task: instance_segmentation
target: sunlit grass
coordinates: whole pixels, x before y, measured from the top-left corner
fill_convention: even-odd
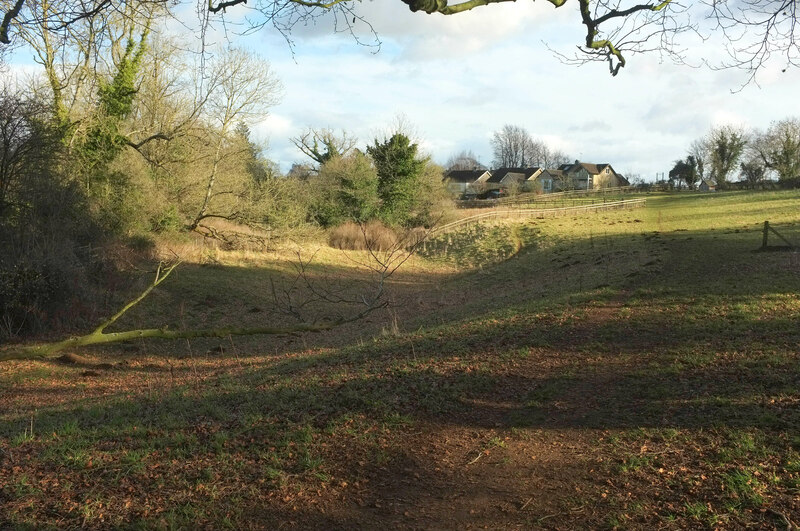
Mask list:
[[[425,256],[413,256],[391,281],[391,308],[330,335],[160,343],[144,342],[81,353],[110,365],[103,369],[43,362],[16,362],[0,365],[0,455],[13,457],[14,466],[0,469],[0,519],[19,527],[241,528],[286,522],[317,524],[316,500],[346,515],[358,502],[383,504],[381,480],[405,469],[419,493],[449,494],[464,486],[447,483],[454,477],[482,483],[494,473],[505,473],[509,498],[519,495],[522,501],[489,515],[505,527],[545,526],[554,521],[550,514],[519,510],[530,497],[551,496],[565,527],[774,527],[782,524],[775,514],[789,514],[800,488],[800,418],[797,411],[800,331],[800,271],[793,269],[788,253],[757,253],[763,219],[788,227],[798,223],[799,192],[651,195],[646,208],[467,230],[450,238],[447,258],[431,243]],[[295,252],[287,247],[261,256],[220,252],[211,260],[191,260],[120,325],[158,324],[243,323],[285,318],[269,310],[275,290],[293,277]],[[543,467],[564,466],[558,456],[571,446],[580,446],[582,473],[565,475],[561,491],[517,491],[512,460],[520,456]],[[300,252],[315,259],[309,271],[316,279],[339,278],[350,291],[361,284],[368,253],[342,252],[317,243]]]

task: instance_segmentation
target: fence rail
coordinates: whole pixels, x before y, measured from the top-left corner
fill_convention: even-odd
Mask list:
[[[777,231],[769,221],[764,221],[761,251],[774,250],[795,250],[800,249],[800,245],[789,239],[781,232]],[[781,241],[783,245],[770,245],[769,240],[770,232]]]
[[[435,229],[433,233],[445,233],[465,225],[492,219],[504,219],[528,217],[545,218],[568,216],[576,213],[637,208],[645,205],[647,199],[633,199],[587,205],[545,209],[523,209],[503,210],[497,209],[489,212],[473,215],[444,225]]]
[[[619,194],[630,193],[635,191],[635,187],[631,186],[622,187],[604,188],[582,190],[571,190],[559,192],[542,194],[532,193],[524,193],[518,196],[512,197],[504,197],[496,199],[485,199],[461,200],[456,203],[459,208],[484,208],[502,206],[508,206],[554,202],[566,200],[579,200],[603,201],[605,196]]]
[[[542,200],[547,200],[550,198],[557,198],[562,197],[567,198],[571,197],[599,195],[631,192],[635,191],[635,187],[631,186],[625,186],[621,187],[614,187],[568,190],[564,191],[537,195],[536,197]],[[512,203],[516,200],[513,198],[506,198],[505,201]],[[501,197],[500,202],[504,201]]]

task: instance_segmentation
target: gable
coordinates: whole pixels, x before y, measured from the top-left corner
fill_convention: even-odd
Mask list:
[[[484,170],[453,170],[446,173],[443,180],[455,183],[465,183],[467,184],[479,181],[483,178],[488,176],[488,172]]]

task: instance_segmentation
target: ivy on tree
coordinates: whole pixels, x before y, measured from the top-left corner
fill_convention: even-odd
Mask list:
[[[376,139],[374,146],[367,146],[367,152],[372,158],[376,167],[378,178],[378,195],[382,201],[381,216],[387,223],[405,226],[412,224],[414,217],[414,209],[419,188],[419,180],[428,159],[418,159],[418,146],[402,133],[395,133],[387,140],[380,142]]]

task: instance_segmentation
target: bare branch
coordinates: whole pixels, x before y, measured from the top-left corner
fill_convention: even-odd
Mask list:
[[[208,10],[212,13],[217,13],[220,11],[225,11],[229,7],[235,6],[241,4],[247,4],[247,0],[231,0],[222,2],[216,6],[213,5],[213,0],[209,0],[208,5]]]
[[[6,13],[0,26],[0,43],[7,44],[11,43],[8,32],[12,20],[19,16],[21,10],[26,0],[17,0],[13,8]]]
[[[162,133],[157,133],[152,135],[137,143],[135,143],[130,140],[126,138],[126,144],[134,149],[138,151],[145,145],[150,142],[156,140],[161,140],[170,141],[175,137]]]
[[[332,329],[345,324],[359,320],[379,308],[384,307],[386,303],[382,301],[385,275],[379,279],[375,293],[369,297],[363,296],[359,299],[361,303],[361,309],[334,319],[322,319],[307,323],[302,323],[290,326],[267,326],[171,330],[167,327],[140,329],[117,332],[106,333],[105,329],[115,322],[134,306],[146,297],[169,276],[178,264],[177,263],[162,271],[160,266],[152,283],[137,297],[123,306],[120,310],[90,333],[85,335],[66,339],[58,342],[24,347],[13,347],[0,351],[0,361],[49,358],[66,349],[71,348],[149,338],[162,339],[187,339],[203,337],[224,337],[246,335],[283,335],[307,332],[318,332]],[[308,263],[301,263],[299,279],[303,276]]]

